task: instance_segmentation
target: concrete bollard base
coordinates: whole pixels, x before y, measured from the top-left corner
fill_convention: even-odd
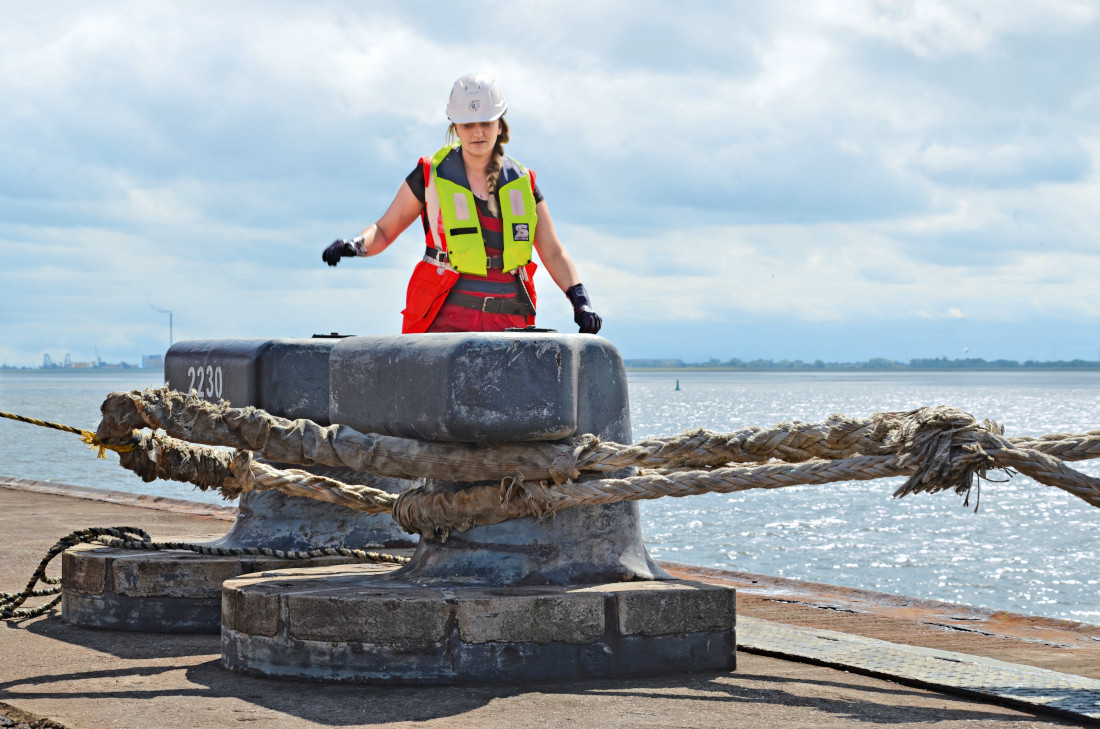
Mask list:
[[[188,633],[218,633],[220,629],[222,583],[228,579],[255,572],[290,567],[339,565],[354,562],[351,558],[331,556],[306,561],[257,556],[212,556],[173,550],[146,552],[84,544],[66,550],[62,556],[62,619],[69,624],[117,630]],[[410,556],[413,549],[380,550]],[[197,541],[191,538],[167,538],[162,541]]]
[[[379,684],[438,684],[503,683],[726,670],[735,668],[735,594],[733,588],[679,580],[646,581],[564,586],[485,587],[454,584],[425,586],[401,580],[390,566],[360,564],[268,572],[227,580],[222,589],[222,663],[228,669],[249,674],[292,679]]]

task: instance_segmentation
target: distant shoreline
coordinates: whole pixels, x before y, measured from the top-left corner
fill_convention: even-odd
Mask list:
[[[163,368],[144,368],[136,367],[129,367],[66,368],[62,367],[50,368],[36,368],[0,367],[0,374],[99,374],[140,373],[163,373]]]
[[[907,363],[883,358],[876,358],[861,362],[825,362],[819,359],[813,362],[781,360],[763,360],[743,361],[735,358],[727,361],[712,360],[705,363],[690,363],[675,359],[625,359],[626,370],[635,371],[689,372],[720,371],[769,372],[857,372],[861,371],[890,372],[918,371],[922,372],[947,371],[1017,372],[1026,371],[1045,372],[1056,371],[1100,371],[1100,361],[1090,360],[1073,360],[1031,361],[999,360],[989,361],[978,358],[949,360],[945,358],[913,359]]]
[[[630,372],[783,372],[802,373],[825,372],[999,372],[1100,372],[1100,364],[1082,367],[1063,366],[1043,366],[1029,367],[1021,366],[1013,368],[999,367],[911,367],[907,366],[893,367],[865,367],[857,365],[818,368],[808,367],[745,367],[723,366],[693,366],[689,365],[666,367],[638,366],[627,364],[625,369]]]

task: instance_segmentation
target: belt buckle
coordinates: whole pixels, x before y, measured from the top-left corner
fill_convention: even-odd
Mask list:
[[[481,308],[482,313],[491,313],[485,308],[488,306],[489,302],[495,300],[495,298],[487,296],[488,297],[484,297]]]

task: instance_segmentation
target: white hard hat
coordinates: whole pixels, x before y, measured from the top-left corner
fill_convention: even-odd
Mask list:
[[[455,124],[493,121],[500,118],[507,111],[507,106],[499,87],[493,79],[481,74],[466,74],[454,82],[447,108],[447,118]]]

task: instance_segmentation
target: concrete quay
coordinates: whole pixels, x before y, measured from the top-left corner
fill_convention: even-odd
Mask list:
[[[736,670],[670,676],[501,685],[405,687],[321,684],[241,675],[221,668],[218,636],[105,631],[67,625],[56,614],[0,626],[0,715],[33,727],[390,727],[662,726],[693,727],[887,726],[898,727],[1013,727],[1078,726],[1090,721],[1086,704],[1100,696],[1093,687],[1100,679],[1100,627],[1010,614],[767,577],[663,564],[675,577],[736,587],[739,643]],[[209,538],[228,529],[225,511],[161,500],[115,498],[113,503],[51,485],[54,494],[33,490],[33,485],[0,478],[0,529],[4,535],[4,558],[0,563],[0,591],[19,590],[49,545],[75,528],[124,524],[147,529],[155,540],[167,535]],[[1003,697],[973,686],[965,696],[913,685],[934,686],[902,665],[919,660],[979,666],[996,682],[1033,674],[1049,691],[1062,692],[1053,703],[1024,709],[1004,685]]]

